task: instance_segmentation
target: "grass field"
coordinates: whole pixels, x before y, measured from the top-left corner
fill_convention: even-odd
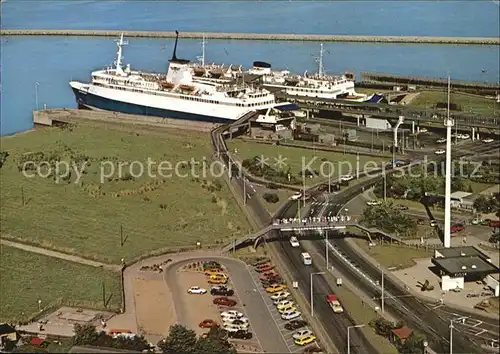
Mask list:
[[[327,179],[330,172],[330,166],[332,166],[332,180],[341,175],[349,174],[356,175],[356,167],[357,156],[352,154],[346,154],[335,152],[330,152],[275,145],[264,144],[255,142],[246,142],[242,140],[236,139],[228,142],[228,148],[232,151],[237,148],[237,154],[233,155],[242,160],[263,156],[268,164],[277,170],[287,171],[290,167],[290,172],[301,179],[301,171],[307,166],[316,171],[319,176],[311,178],[306,178],[306,185],[312,185]],[[372,157],[359,155],[359,170],[361,171],[365,168],[373,168],[387,159],[376,157]],[[276,161],[281,156],[284,163],[280,166]]]
[[[137,130],[133,132],[121,131],[110,125],[87,126],[79,125],[71,129],[45,128],[31,133],[1,139],[1,148],[10,154],[0,171],[2,186],[2,197],[0,203],[0,219],[2,226],[2,236],[106,262],[119,263],[122,257],[126,261],[153,250],[182,246],[194,246],[198,242],[212,244],[249,232],[250,228],[222,178],[214,178],[208,169],[204,177],[201,162],[204,157],[210,163],[212,152],[208,134],[189,131],[156,129],[152,131]],[[87,158],[85,171],[78,183],[75,171],[67,181],[56,183],[53,177],[25,177],[19,169],[26,160],[51,161],[52,166],[58,161],[77,161],[79,169]],[[157,165],[165,160],[187,177],[177,177],[175,171],[167,170],[169,164],[163,163],[163,178]],[[118,166],[121,162],[134,163],[131,168],[125,164],[120,174]],[[108,178],[112,162],[116,172]],[[182,163],[192,158],[196,160],[197,164]],[[152,161],[150,171],[148,176],[148,157]],[[145,172],[140,176],[140,162]]]
[[[386,268],[393,267],[405,268],[413,266],[415,263],[413,259],[423,258],[431,256],[432,252],[431,250],[427,251],[424,249],[419,249],[408,247],[395,246],[378,244],[374,247],[369,247],[367,241],[357,239],[353,241],[365,252]]]
[[[491,116],[500,114],[500,104],[494,102],[495,100],[483,98],[483,97],[460,93],[454,93],[452,92],[450,96],[450,102],[460,106],[462,112],[469,112]],[[409,106],[421,108],[426,108],[430,109],[435,107],[436,104],[440,102],[443,103],[447,102],[447,93],[444,89],[443,91],[423,91],[413,100],[409,104]]]
[[[28,252],[7,246],[1,246],[0,265],[2,294],[0,304],[0,322],[18,321],[30,318],[38,313],[38,302],[40,298],[42,309],[61,302],[70,305],[84,306],[94,308],[103,308],[102,284],[104,281],[106,293],[109,297],[108,309],[118,310],[121,306],[120,273],[88,266],[80,265],[66,261]]]

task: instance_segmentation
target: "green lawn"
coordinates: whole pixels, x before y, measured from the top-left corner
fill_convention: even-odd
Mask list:
[[[410,247],[395,246],[379,244],[377,246],[369,248],[368,241],[357,239],[355,241],[361,249],[375,259],[379,263],[387,268],[392,267],[405,268],[413,266],[415,263],[413,259],[423,258],[431,256],[432,252],[431,250],[427,251],[424,249],[418,249]]]
[[[264,157],[267,164],[277,170],[281,167],[281,170],[286,171],[289,167],[292,174],[301,179],[301,171],[307,166],[316,171],[319,176],[311,178],[306,178],[306,185],[312,185],[327,179],[331,170],[332,178],[336,178],[340,175],[352,174],[356,175],[357,157],[355,154],[345,154],[337,152],[331,152],[272,145],[245,141],[237,139],[228,142],[228,147],[231,151],[238,150],[235,156],[241,160],[254,158],[255,156]],[[362,171],[366,168],[374,168],[386,159],[378,157],[374,157],[359,155],[359,170]],[[279,166],[276,160],[282,157],[283,165]]]
[[[31,133],[1,139],[1,149],[10,154],[0,171],[2,186],[2,197],[0,201],[0,221],[2,225],[2,236],[37,245],[107,262],[119,263],[121,258],[128,260],[157,249],[181,246],[194,246],[198,241],[205,245],[232,239],[232,235],[241,235],[249,232],[250,226],[238,207],[222,178],[214,178],[208,168],[204,177],[201,162],[192,167],[181,161],[189,161],[192,157],[199,163],[204,157],[210,164],[212,153],[209,134],[189,131],[159,129],[152,131],[137,130],[133,132],[119,131],[111,126],[101,125],[93,126],[79,125],[71,129],[45,128]],[[80,182],[76,183],[76,173],[72,174],[69,183],[57,183],[51,178],[35,177],[25,178],[18,168],[22,163],[21,159],[32,159],[28,152],[35,153],[44,152],[43,160],[80,161],[82,156],[88,156],[89,160]],[[120,180],[118,162],[141,162],[145,172],[143,176],[129,179],[129,166],[123,166]],[[164,170],[162,177],[156,166],[163,161],[168,161],[174,169],[178,163],[178,171],[187,177],[176,177],[173,170]],[[107,174],[112,168],[103,161],[115,162],[115,173],[112,178],[104,178],[101,184],[101,167]],[[135,163],[131,172],[138,177],[140,170],[140,163]],[[155,163],[150,163],[151,174],[148,178],[148,158]],[[221,190],[211,189],[218,184]],[[121,228],[124,242],[121,247]],[[163,167],[169,167],[165,162]]]
[[[38,313],[38,300],[41,299],[41,307],[45,308],[59,303],[94,308],[103,308],[102,284],[104,281],[107,297],[110,295],[108,309],[118,310],[121,306],[120,273],[88,266],[80,265],[66,261],[24,251],[10,247],[2,246],[0,261],[2,302],[0,300],[0,322],[15,322],[28,319]]]
[[[461,106],[461,112],[472,112],[476,114],[482,114],[492,116],[496,113],[497,117],[500,113],[500,104],[494,102],[495,100],[483,98],[483,97],[459,93],[454,93],[452,92],[450,96],[450,102]],[[423,91],[413,100],[407,105],[411,107],[426,108],[432,109],[439,102],[443,103],[447,102],[447,93],[444,89],[443,91]]]

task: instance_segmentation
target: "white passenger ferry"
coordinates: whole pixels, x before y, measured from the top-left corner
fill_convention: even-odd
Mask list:
[[[325,99],[341,99],[360,102],[370,99],[367,95],[355,93],[354,74],[347,74],[336,76],[326,75],[323,66],[323,44],[320,44],[320,54],[318,60],[318,73],[312,75],[305,72],[303,76],[291,74],[289,70],[276,71],[272,71],[271,64],[257,60],[253,64],[253,68],[248,71],[249,74],[261,76],[264,88],[283,90],[287,95]]]
[[[191,64],[189,60],[177,58],[176,53],[178,41],[178,31],[167,73],[150,73],[132,70],[130,66],[122,67],[122,60],[123,46],[127,44],[123,39],[123,33],[117,43],[118,47],[117,57],[114,67],[92,72],[90,84],[71,80],[70,85],[75,95],[79,107],[84,107],[92,109],[115,111],[124,113],[220,123],[234,121],[250,111],[267,111],[276,109],[279,111],[294,110],[298,107],[289,103],[276,104],[274,95],[264,88],[254,88],[243,83],[237,84],[230,80],[223,78],[206,77],[195,73],[196,66]]]

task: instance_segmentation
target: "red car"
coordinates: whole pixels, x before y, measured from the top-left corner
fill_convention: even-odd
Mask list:
[[[462,225],[455,225],[451,226],[450,232],[452,233],[456,233],[464,230],[466,228]]]
[[[489,223],[488,226],[491,227],[498,227],[496,228],[500,227],[500,221],[493,221]]]
[[[263,281],[268,279],[272,277],[279,276],[279,274],[273,270],[271,271],[269,271],[262,273],[260,277],[259,276],[259,280]]]
[[[235,306],[238,303],[234,300],[230,299],[226,297],[218,297],[220,298],[216,298],[213,300],[213,304],[218,305],[226,306],[231,307]]]
[[[205,328],[218,327],[219,325],[214,321],[210,319],[207,319],[201,322],[200,321],[199,327],[201,328]]]
[[[260,273],[269,271],[274,269],[275,267],[274,265],[266,264],[264,265],[258,267],[257,266],[255,270]]]

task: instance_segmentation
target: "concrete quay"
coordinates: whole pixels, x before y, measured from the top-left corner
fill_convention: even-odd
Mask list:
[[[406,36],[357,36],[335,35],[291,34],[269,34],[249,33],[187,32],[182,32],[180,37],[195,39],[204,37],[208,39],[243,40],[264,40],[289,41],[341,42],[398,43],[429,44],[480,45],[500,45],[500,38],[490,37],[428,37]],[[0,30],[0,36],[92,36],[117,37],[123,32],[124,36],[128,37],[151,38],[175,38],[175,31],[170,31],[166,32],[160,31],[133,31],[99,30],[35,30],[22,29],[18,30]]]

